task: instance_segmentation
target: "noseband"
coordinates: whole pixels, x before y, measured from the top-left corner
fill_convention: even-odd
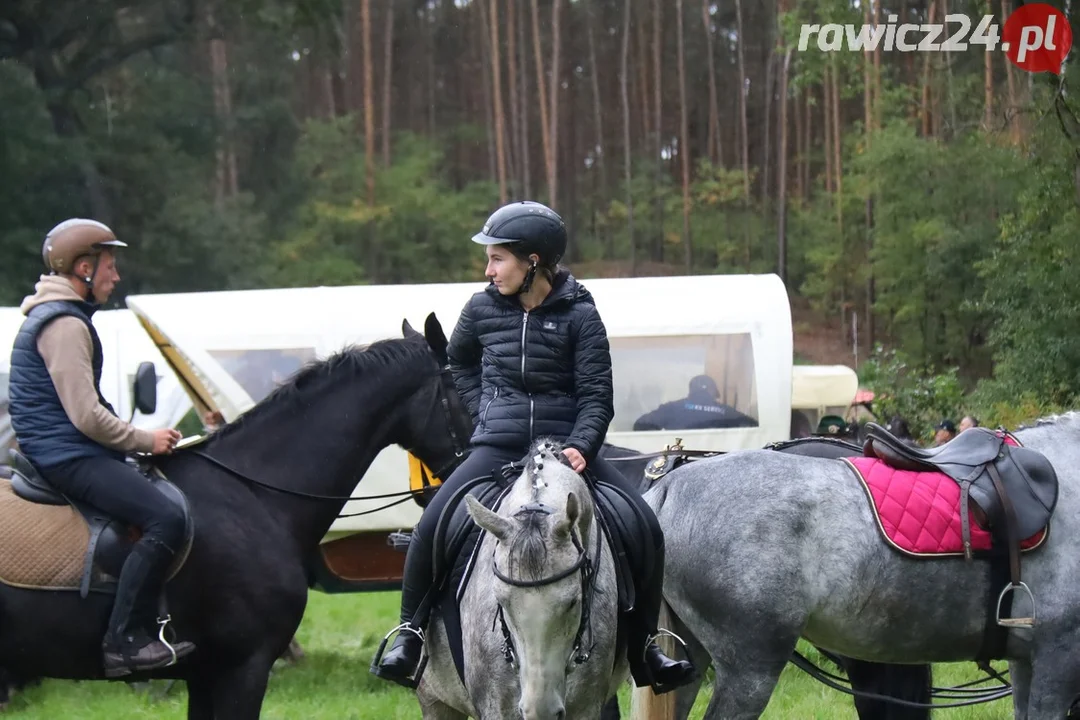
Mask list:
[[[581,592],[582,598],[581,619],[575,636],[572,656],[575,664],[581,664],[588,660],[595,643],[591,622],[591,608],[596,576],[596,566],[600,561],[600,532],[598,527],[596,534],[596,550],[595,561],[589,557],[578,536],[576,527],[571,526],[570,537],[579,554],[576,561],[564,570],[537,580],[522,580],[511,578],[500,571],[496,562],[493,561],[493,573],[502,582],[515,587],[526,588],[534,588],[549,585],[569,577],[577,572],[581,572]],[[503,637],[503,655],[505,660],[512,665],[517,661],[510,633],[504,617],[502,605],[499,604],[495,619],[500,623]],[[515,513],[515,517],[522,518],[531,515],[552,515],[554,511],[548,506],[539,502],[525,504]],[[583,649],[583,638],[587,628],[591,644],[587,649]]]

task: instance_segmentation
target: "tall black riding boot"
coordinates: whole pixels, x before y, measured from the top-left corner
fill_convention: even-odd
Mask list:
[[[415,688],[419,679],[417,675],[424,643],[423,630],[427,618],[415,618],[420,605],[432,585],[432,548],[414,531],[404,566],[400,616],[401,622],[397,638],[378,664],[372,664],[370,671],[378,677],[391,681],[408,688]]]
[[[111,678],[123,676],[134,672],[152,670],[165,667],[195,650],[194,644],[185,641],[170,646],[147,631],[156,626],[158,595],[162,590],[174,552],[165,545],[151,538],[143,538],[133,548],[122,569],[107,632],[103,644],[103,653],[105,676]]]
[[[662,598],[662,576],[664,560],[664,548],[662,543],[656,543],[654,569],[646,583],[637,578],[636,594],[638,605],[628,618],[628,658],[631,674],[638,687],[651,686],[656,695],[667,693],[691,682],[696,679],[696,671],[689,661],[672,659],[665,655],[655,642]]]

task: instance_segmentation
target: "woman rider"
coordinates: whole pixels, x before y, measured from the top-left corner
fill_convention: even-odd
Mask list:
[[[562,439],[567,462],[579,473],[588,467],[599,480],[618,487],[640,507],[640,514],[647,519],[655,547],[656,565],[650,578],[635,578],[639,603],[629,616],[628,656],[631,672],[638,686],[652,685],[655,691],[667,692],[694,679],[691,663],[666,658],[654,641],[661,598],[663,570],[663,534],[652,511],[634,486],[598,455],[613,416],[612,366],[606,330],[589,292],[559,263],[568,242],[565,224],[557,214],[542,204],[526,201],[509,204],[494,212],[473,241],[486,246],[488,287],[474,295],[465,306],[450,340],[448,354],[456,385],[473,418],[475,429],[470,456],[444,481],[413,532],[405,564],[401,608],[402,631],[374,671],[379,676],[412,688],[422,652],[422,618],[413,627],[414,616],[433,582],[432,546],[435,527],[446,501],[463,482],[498,471],[504,465],[521,459],[538,436]]]

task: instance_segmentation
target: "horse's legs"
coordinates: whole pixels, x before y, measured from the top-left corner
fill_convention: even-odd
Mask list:
[[[1026,660],[1010,660],[1009,665],[1009,677],[1013,687],[1012,697],[1014,708],[1014,717],[1018,720],[1022,720],[1027,717],[1032,677],[1032,670],[1030,662]]]
[[[266,690],[272,665],[278,653],[270,653],[268,657],[257,655],[236,666],[221,668],[219,674],[214,675],[213,694],[214,717],[232,720],[258,720]]]
[[[215,720],[214,705],[214,683],[205,672],[190,676],[187,680],[188,700],[188,711],[187,716],[188,720]]]
[[[1070,650],[1075,646],[1076,636],[1071,633],[1065,636],[1052,639],[1043,638],[1043,648],[1034,655],[1031,662],[1030,682],[1024,682],[1023,669],[1020,677],[1011,676],[1015,694],[1027,695],[1027,714],[1019,715],[1019,707],[1014,699],[1016,718],[1026,720],[1060,720],[1068,715],[1074,700],[1080,692],[1080,657],[1076,657]]]
[[[841,658],[853,690],[883,695],[902,700],[929,704],[931,700],[931,665],[919,665],[886,664]],[[904,706],[882,700],[855,697],[854,702],[859,718],[863,720],[929,720],[931,710]]]

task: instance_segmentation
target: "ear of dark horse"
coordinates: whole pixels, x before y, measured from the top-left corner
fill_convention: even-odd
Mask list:
[[[557,538],[563,539],[569,536],[571,529],[577,521],[580,511],[580,505],[577,496],[574,492],[569,492],[568,495],[565,516],[557,522],[553,529],[553,535]]]
[[[420,335],[410,324],[407,319],[403,319],[402,330],[403,336],[406,338],[414,337]]]
[[[447,364],[448,360],[447,351],[448,341],[442,327],[433,311],[426,317],[424,333],[428,343],[438,359],[441,365]]]

